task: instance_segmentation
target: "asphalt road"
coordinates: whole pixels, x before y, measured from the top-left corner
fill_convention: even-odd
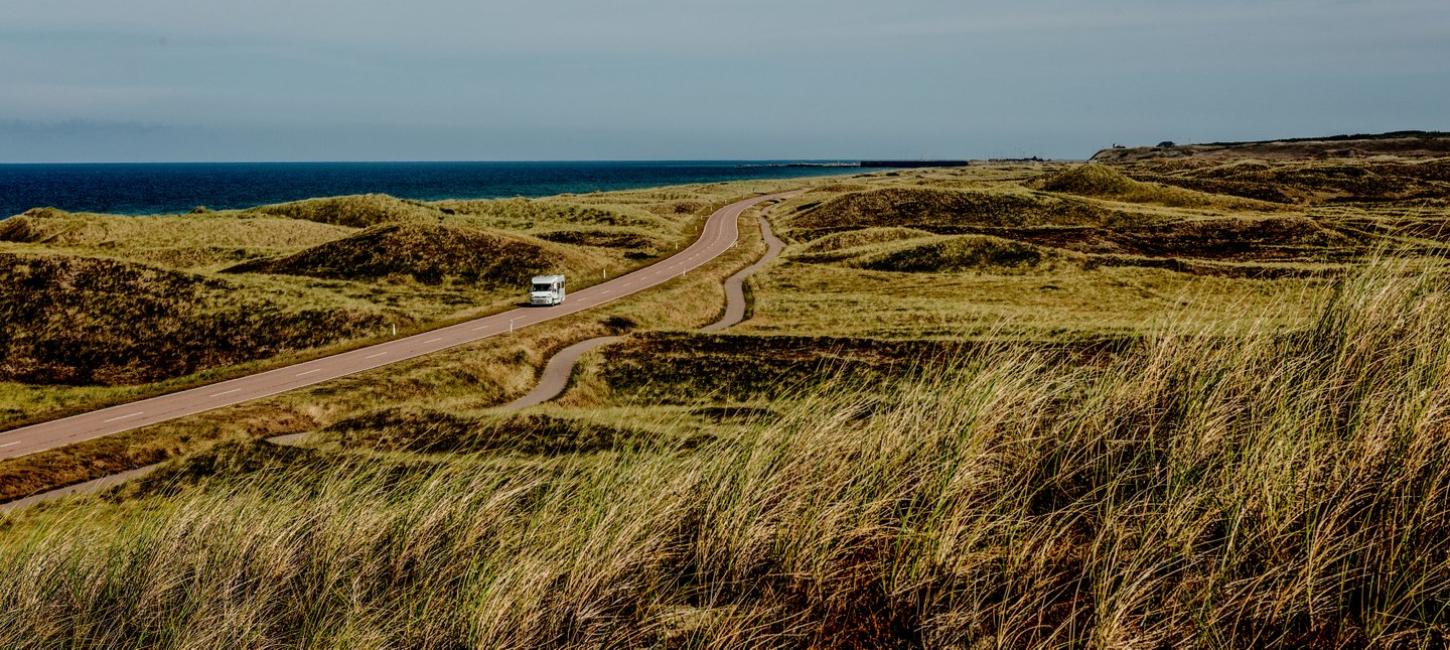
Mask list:
[[[551,400],[564,392],[578,360],[584,354],[595,349],[620,340],[621,336],[607,336],[589,339],[567,346],[554,355],[547,363],[534,388],[525,395],[502,407],[502,410],[511,411],[537,405]]]
[[[744,292],[744,283],[749,277],[779,256],[786,244],[776,236],[771,229],[768,220],[762,216],[758,218],[763,238],[767,245],[767,251],[757,261],[727,278],[724,284],[726,296],[726,306],[723,316],[717,321],[701,329],[708,332],[726,329],[744,321],[748,304]]]
[[[709,217],[699,238],[684,250],[654,264],[594,286],[571,292],[562,306],[520,308],[359,349],[196,388],[123,404],[0,433],[0,459],[17,457],[302,388],[499,335],[578,312],[660,285],[704,264],[730,249],[738,238],[737,219],[742,212],[759,203],[791,195],[786,193],[751,198],[723,207]]]
[[[563,348],[548,361],[534,388],[526,394],[501,408],[510,411],[530,407],[552,400],[564,392],[579,358],[591,351],[620,340],[620,335],[588,339]],[[704,327],[701,331],[719,331],[740,323],[745,319],[747,304],[744,291],[744,282],[750,276],[778,257],[785,246],[784,242],[774,235],[765,217],[759,217],[759,224],[768,249],[760,259],[729,277],[725,282],[726,305],[722,318]]]

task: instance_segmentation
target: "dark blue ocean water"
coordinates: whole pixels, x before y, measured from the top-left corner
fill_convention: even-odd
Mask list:
[[[826,175],[858,172],[857,167],[797,166],[790,161],[652,162],[387,162],[365,163],[153,163],[131,164],[0,164],[0,219],[34,207],[49,206],[69,210],[128,214],[181,213],[201,204],[213,209],[241,208],[313,197],[378,192],[410,199],[489,198],[603,191],[688,183]]]

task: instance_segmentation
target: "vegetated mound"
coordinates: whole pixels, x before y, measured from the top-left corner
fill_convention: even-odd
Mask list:
[[[0,219],[0,241],[23,243],[34,243],[44,241],[57,235],[74,229],[75,224],[116,217],[92,213],[75,213],[52,207],[36,207],[8,218]]]
[[[0,220],[0,241],[22,243],[29,243],[36,242],[44,237],[43,228],[31,217],[20,215]]]
[[[429,205],[400,199],[384,194],[365,194],[311,199],[252,208],[249,212],[359,228],[386,223],[436,221],[443,215],[439,210]]]
[[[855,337],[772,336],[645,332],[603,349],[599,376],[616,401],[650,404],[684,404],[698,407],[759,402],[776,403],[784,396],[803,394],[816,387],[832,384],[868,385],[885,380],[929,374],[943,365],[950,365],[995,343],[974,341],[913,339],[901,340]],[[1120,339],[1032,344],[1034,349],[1051,356],[1061,355],[1084,361],[1120,348],[1132,340]]]
[[[278,217],[232,213],[162,216],[126,216],[50,211],[44,216],[32,216],[32,212],[0,221],[0,241],[43,244],[49,247],[83,249],[82,254],[91,253],[178,268],[237,262],[246,259],[289,252],[346,236],[353,229],[321,223]]]
[[[579,229],[556,230],[534,233],[533,236],[546,241],[563,244],[634,250],[659,251],[660,242],[656,238],[636,230],[618,229],[595,229],[583,228]]]
[[[1450,243],[1450,200],[1442,201],[1423,201],[1412,203],[1399,203],[1385,212],[1368,214],[1357,207],[1331,216],[1331,223],[1368,238],[1376,236],[1391,237],[1407,237],[1430,240],[1442,243]]]
[[[809,208],[789,218],[787,224],[797,230],[835,230],[872,227],[909,227],[931,230],[935,227],[970,226],[1016,227],[1042,225],[1097,224],[1107,219],[1111,213],[1085,202],[1019,193],[998,193],[917,188],[890,188],[844,195]]]
[[[1023,242],[987,235],[938,236],[926,241],[912,240],[888,246],[868,248],[839,262],[846,266],[868,270],[922,273],[980,271],[999,273],[1025,272],[1071,261],[1068,256],[1059,251]]]
[[[431,204],[445,214],[476,218],[489,227],[504,227],[514,230],[530,230],[558,225],[577,226],[638,227],[656,228],[670,225],[673,221],[636,206],[609,205],[605,207],[548,199],[515,198],[486,200],[445,200]],[[689,214],[693,207],[685,207],[678,214]]]
[[[1256,260],[1330,257],[1338,252],[1362,252],[1370,242],[1324,227],[1305,217],[1274,217],[1270,218],[1234,218],[1195,220],[1148,226],[1120,231],[1119,241],[1143,254],[1150,255]]]
[[[866,246],[891,243],[900,241],[935,236],[931,232],[919,229],[900,227],[878,227],[832,233],[813,240],[799,250],[798,255],[809,255],[829,253]]]
[[[1175,207],[1213,207],[1235,209],[1276,210],[1280,207],[1271,203],[1247,200],[1241,197],[1215,196],[1187,189],[1134,180],[1116,169],[1100,164],[1086,164],[1036,180],[1033,185],[1042,190],[1137,203],[1152,203]]]
[[[675,217],[686,215],[703,214],[707,212],[712,205],[707,201],[691,199],[682,199],[680,200],[671,200],[660,202],[651,202],[644,205],[647,210],[653,214],[662,216]]]
[[[468,417],[431,409],[389,408],[342,420],[323,430],[323,439],[350,448],[427,453],[513,452],[522,454],[549,455],[590,452],[633,447],[657,438],[659,434],[579,419],[536,414]]]
[[[390,276],[408,276],[421,283],[436,284],[448,279],[492,285],[518,285],[541,273],[593,268],[593,259],[583,252],[529,237],[471,228],[436,224],[386,224],[372,227],[345,238],[316,246],[285,257],[257,260],[229,268],[226,272],[259,272],[338,279],[373,279]]]
[[[1081,253],[1193,258],[1248,261],[1330,260],[1360,254],[1373,244],[1373,238],[1352,236],[1323,226],[1308,218],[1296,217],[1231,218],[1191,220],[1126,228],[1105,228],[1097,227],[1024,229],[1011,231],[1009,236],[1017,240]]]
[[[1133,169],[1131,173],[1136,179],[1184,188],[1188,190],[1221,195],[1227,195],[1278,204],[1295,204],[1309,199],[1301,193],[1260,181],[1230,178],[1203,177],[1187,175],[1169,175],[1150,170]]]
[[[871,186],[862,183],[832,182],[810,188],[807,193],[811,194],[820,193],[830,193],[859,192],[869,190]]]
[[[1125,167],[1125,172],[1137,178],[1187,188],[1266,199],[1284,203],[1368,202],[1435,200],[1450,198],[1450,159],[1419,161],[1374,159],[1361,161],[1310,162],[1298,161],[1237,161],[1227,164],[1216,164],[1199,161],[1150,161]]]
[[[42,219],[47,218],[53,218],[73,215],[79,213],[74,213],[54,207],[48,206],[41,206],[31,208],[20,214],[14,216],[23,216]]]
[[[1253,158],[1279,160],[1295,160],[1392,155],[1411,158],[1440,157],[1450,155],[1450,133],[1415,131],[1401,131],[1381,134],[1363,134],[1310,138],[1298,138],[1264,141],[1232,142],[1160,146],[1154,147],[1118,147],[1099,151],[1091,158],[1093,162],[1121,163],[1155,159],[1196,157],[1224,160],[1235,158]]]
[[[1263,170],[1247,171],[1228,177],[1229,180],[1246,181],[1285,189],[1314,202],[1329,201],[1377,201],[1425,198],[1442,198],[1450,195],[1450,179],[1444,178],[1444,161],[1430,163],[1418,164],[1388,163],[1318,164],[1286,165]]]
[[[1091,196],[1108,196],[1128,194],[1137,191],[1145,184],[1135,181],[1107,166],[1098,164],[1085,164],[1042,178],[1037,184],[1040,188],[1048,191],[1068,193]]]
[[[353,336],[379,331],[386,321],[380,314],[324,307],[297,308],[282,303],[239,296],[236,286],[220,280],[128,262],[58,255],[37,256],[0,254],[0,380],[47,384],[136,384],[185,375],[201,370],[323,345]]]

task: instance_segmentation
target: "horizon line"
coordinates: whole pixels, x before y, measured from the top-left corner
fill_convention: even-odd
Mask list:
[[[0,161],[0,165],[30,165],[143,164],[375,164],[398,163],[800,163],[823,164],[856,164],[864,162],[893,161],[929,162],[983,161],[1007,158],[965,157],[924,157],[890,156],[886,157],[773,158],[581,158],[535,159],[531,158],[509,159],[322,159],[292,160],[97,160],[29,161],[20,160]],[[1041,157],[1045,160],[1078,160],[1074,158],[1053,158]]]

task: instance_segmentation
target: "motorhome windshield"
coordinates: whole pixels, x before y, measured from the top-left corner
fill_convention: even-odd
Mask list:
[[[548,283],[534,283],[532,290],[536,292],[549,292],[553,290],[552,284]]]

